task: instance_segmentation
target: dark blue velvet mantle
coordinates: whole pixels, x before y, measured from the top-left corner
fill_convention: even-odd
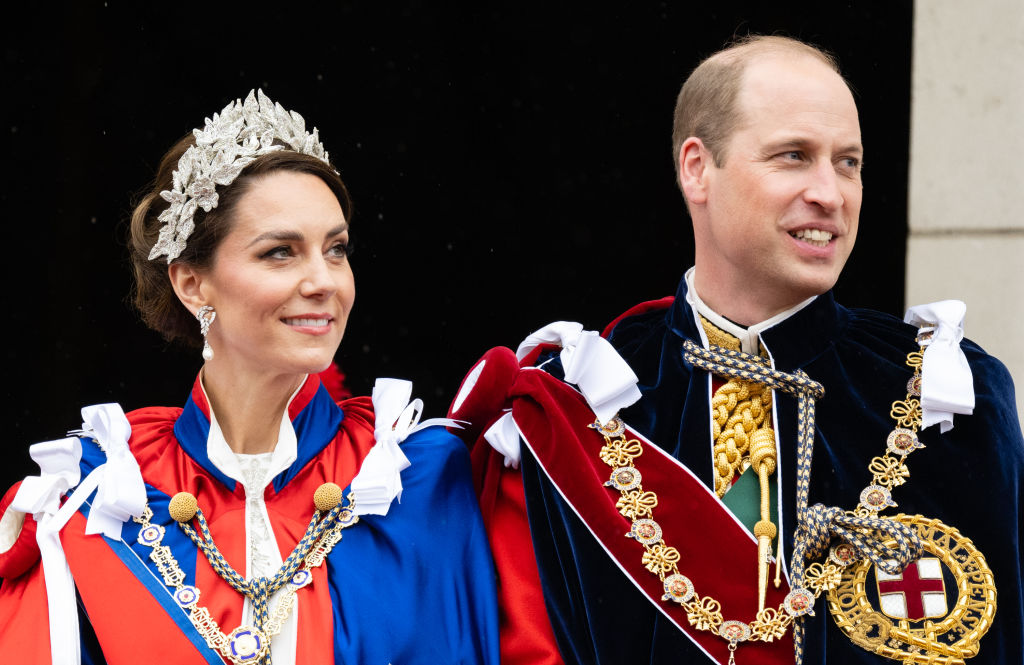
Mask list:
[[[1024,504],[1024,449],[1011,379],[1003,364],[966,339],[962,345],[974,375],[976,406],[973,416],[956,415],[954,430],[940,435],[937,426],[924,431],[920,440],[927,446],[908,457],[910,479],[893,493],[899,508],[889,510],[937,518],[972,539],[991,567],[998,592],[996,618],[971,665],[1024,663],[1024,621],[1022,508]],[[800,368],[825,386],[826,396],[818,402],[810,502],[852,508],[871,477],[867,467],[871,458],[884,452],[886,437],[895,424],[888,414],[893,400],[904,399],[911,370],[905,363],[907,353],[916,349],[914,328],[893,317],[873,311],[843,308],[828,293],[762,335],[778,369],[789,372]],[[708,658],[664,618],[617,570],[551,485],[524,448],[523,473],[531,528],[550,618],[566,662],[610,665],[705,663]],[[707,374],[682,362],[683,340],[701,341],[682,281],[673,305],[623,319],[608,337],[638,375],[642,399],[622,414],[631,426],[667,450],[712,486]],[[859,648],[843,636],[820,598],[814,616],[809,619],[805,664],[893,662]],[[791,553],[795,514],[796,399],[776,392],[786,548]],[[756,646],[740,647],[737,662],[756,663]],[[557,361],[544,367],[560,374]],[[955,602],[956,591],[949,590],[948,603]]]

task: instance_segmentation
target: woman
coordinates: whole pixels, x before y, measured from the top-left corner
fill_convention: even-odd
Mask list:
[[[440,427],[417,426],[419,407],[406,381],[378,380],[373,397],[334,402],[315,376],[332,362],[354,300],[353,274],[348,259],[350,199],[315,131],[307,134],[301,117],[274,104],[260,91],[230,105],[176,145],[163,159],[153,187],[132,214],[131,237],[137,305],[146,323],[169,339],[201,344],[204,364],[184,408],[146,408],[124,415],[116,404],[83,408],[84,425],[69,438],[32,447],[43,472],[6,493],[0,525],[0,652],[5,662],[39,663],[236,662],[380,664],[497,662],[496,615],[490,557],[469,478],[468,457],[461,443]]]

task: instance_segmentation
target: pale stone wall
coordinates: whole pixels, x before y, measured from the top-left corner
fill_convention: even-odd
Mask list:
[[[915,3],[909,201],[909,230],[906,285],[907,306],[947,298],[963,299],[968,305],[966,334],[1007,365],[1017,385],[1018,412],[1024,413],[1024,202],[1024,3],[1020,0],[919,0]]]

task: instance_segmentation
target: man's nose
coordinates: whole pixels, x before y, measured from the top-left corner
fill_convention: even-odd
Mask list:
[[[825,162],[818,165],[809,172],[810,179],[804,193],[804,197],[807,202],[815,204],[828,212],[832,212],[842,207],[845,201],[842,191],[840,180],[841,176],[836,171],[835,167],[829,162]]]

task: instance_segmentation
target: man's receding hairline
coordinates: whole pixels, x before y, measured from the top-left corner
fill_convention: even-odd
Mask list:
[[[742,60],[738,58],[729,64],[740,64],[741,68],[738,75],[738,84],[735,98],[733,102],[736,121],[736,125],[731,133],[729,139],[731,142],[732,135],[748,126],[750,119],[744,103],[744,93],[748,91],[748,83],[747,76],[751,65],[761,64],[765,61],[758,61],[750,56]],[[819,63],[834,74],[849,90],[849,85],[833,62],[822,58],[817,50],[809,51],[801,48],[779,45],[779,47],[765,49],[765,55],[769,58],[774,58],[786,61],[808,60]],[[725,150],[723,145],[723,160],[725,156]],[[753,43],[750,47],[757,47]]]
[[[725,48],[704,59],[700,64],[722,61],[722,64],[732,64],[741,63],[743,72],[751,62],[751,58],[759,52],[767,54],[783,55],[806,56],[820,62],[836,73],[840,73],[837,61],[834,56],[827,51],[814,45],[791,38],[772,35],[754,35],[738,39]]]

